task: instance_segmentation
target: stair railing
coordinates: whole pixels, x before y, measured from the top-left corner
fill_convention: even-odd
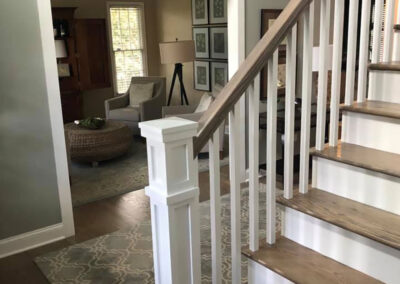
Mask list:
[[[239,151],[246,151],[238,143],[240,134],[238,124],[239,100],[245,93],[248,99],[248,140],[249,240],[248,244],[251,251],[258,251],[260,242],[259,217],[259,161],[260,145],[259,140],[260,100],[256,84],[258,75],[265,66],[267,74],[266,143],[266,243],[273,245],[276,239],[276,158],[278,91],[277,87],[279,46],[286,39],[286,75],[284,145],[284,198],[293,198],[293,175],[295,147],[295,103],[296,93],[300,93],[302,99],[301,114],[299,193],[306,194],[309,187],[309,150],[313,143],[310,135],[316,132],[315,144],[317,151],[325,148],[328,87],[328,68],[332,65],[329,136],[329,146],[338,146],[339,112],[341,89],[345,0],[336,0],[334,7],[333,32],[333,55],[329,56],[331,0],[316,0],[320,5],[318,75],[316,125],[311,127],[313,103],[313,54],[314,32],[317,27],[314,23],[314,0],[292,0],[248,56],[198,123],[176,117],[140,123],[141,133],[147,140],[149,183],[145,193],[150,197],[151,209],[155,283],[201,283],[199,204],[198,155],[202,148],[209,145],[211,253],[212,277],[213,283],[222,283],[222,259],[219,140],[218,129],[229,116],[229,149],[231,232],[231,273],[232,283],[240,283],[242,278],[241,267],[241,183],[239,169]],[[358,16],[359,0],[350,0],[348,35],[346,50],[345,104],[353,104],[357,89],[357,102],[363,102],[367,97],[371,10],[371,0],[363,0],[361,7],[360,46],[357,67]],[[378,0],[375,8],[373,37],[372,62],[379,60],[382,25],[382,14],[383,0]],[[298,39],[298,28],[302,30],[302,39]],[[384,58],[391,50],[384,47]],[[298,57],[302,58],[301,66],[297,67]],[[374,84],[370,73],[369,84]],[[389,26],[385,23],[385,36]],[[354,82],[358,71],[358,83]]]

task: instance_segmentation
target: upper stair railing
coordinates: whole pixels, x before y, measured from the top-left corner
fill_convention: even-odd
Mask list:
[[[293,159],[295,152],[300,154],[299,193],[307,194],[309,186],[309,148],[315,145],[317,150],[322,150],[328,140],[330,146],[338,145],[340,115],[338,110],[342,99],[346,105],[367,100],[368,86],[374,85],[374,76],[368,73],[368,62],[379,62],[381,53],[384,59],[391,59],[393,33],[393,0],[387,0],[385,27],[382,34],[382,12],[384,0],[377,0],[373,16],[371,12],[371,0],[364,0],[359,8],[359,0],[350,0],[347,34],[347,46],[343,47],[345,0],[335,0],[333,16],[331,20],[331,0],[291,0],[272,26],[258,43],[198,123],[180,118],[173,118],[144,122],[140,124],[142,135],[147,138],[149,185],[145,190],[151,202],[154,273],[156,283],[201,283],[201,272],[198,155],[208,142],[209,156],[210,192],[211,263],[213,283],[222,283],[222,252],[221,224],[219,138],[218,130],[229,117],[230,223],[231,272],[229,276],[232,283],[240,283],[242,279],[241,247],[248,244],[251,251],[258,251],[260,241],[260,215],[259,200],[260,192],[259,173],[260,133],[265,133],[266,141],[266,242],[271,245],[275,244],[276,232],[276,186],[278,83],[278,48],[286,39],[286,51],[284,143],[284,198],[293,198]],[[239,163],[239,153],[246,150],[240,143],[239,110],[238,101],[244,94],[248,99],[248,186],[249,241],[241,239],[241,185]],[[267,79],[267,109],[260,109],[260,94],[256,91],[257,75],[266,67]],[[301,98],[301,123],[299,148],[295,148],[295,122],[296,114],[295,97]],[[313,71],[316,67],[318,75],[316,108],[313,108]],[[319,32],[318,65],[313,60],[315,51],[314,44],[315,30]],[[314,2],[320,4],[319,25],[314,24]],[[260,131],[260,112],[266,112],[264,130]],[[345,70],[344,97],[342,93],[342,76]],[[346,70],[343,69],[343,51],[346,52]],[[370,39],[371,15],[375,26]],[[329,87],[328,72],[331,68],[331,82]],[[359,14],[361,14],[361,26],[358,30]],[[327,112],[329,106],[329,126],[327,122]],[[301,31],[302,38],[298,39],[298,30]],[[330,92],[330,100],[328,105],[328,88]],[[334,39],[330,45],[330,33]],[[383,48],[380,43],[384,35]],[[311,140],[315,132],[315,142]],[[331,44],[333,52],[329,53]]]

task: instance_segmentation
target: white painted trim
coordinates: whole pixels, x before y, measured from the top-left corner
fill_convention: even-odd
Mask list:
[[[393,153],[400,154],[400,148],[398,142],[400,138],[400,120],[398,119],[353,112],[345,111],[344,110],[342,118],[342,142],[349,143]]]
[[[397,201],[400,200],[400,178],[369,170],[338,162],[314,156],[312,170],[312,187],[349,199],[383,210],[400,215],[400,203]]]
[[[112,35],[110,15],[110,7],[132,7],[141,9],[143,12],[141,22],[142,20],[142,30],[143,52],[143,75],[148,77],[148,60],[147,41],[147,37],[145,21],[146,16],[145,9],[145,3],[141,2],[121,2],[108,1],[106,4],[106,16],[108,33],[109,53],[112,71],[112,75],[113,85],[114,94],[118,94],[117,86],[116,71],[115,62],[115,58],[113,50]]]
[[[246,10],[245,0],[229,0],[228,3],[228,59],[229,80],[235,74],[239,67],[246,57],[246,26],[245,22]],[[240,135],[238,144],[239,150],[239,165],[240,183],[246,180],[246,164],[245,135]],[[246,103],[245,96],[244,94],[238,102],[239,110],[235,114],[239,121],[238,123],[239,133],[245,133],[246,121]]]
[[[251,284],[287,284],[294,283],[289,280],[269,269],[254,261],[250,259],[248,261],[248,283]]]
[[[0,259],[8,256],[41,246],[60,240],[64,239],[66,237],[65,233],[66,229],[62,223],[61,223],[43,228],[15,236],[6,239],[0,240]]]
[[[57,178],[58,191],[63,228],[63,234],[66,238],[75,234],[73,216],[70,185],[69,182],[69,175],[64,132],[61,102],[56,61],[55,49],[50,0],[37,0],[43,55],[44,53],[44,67],[50,116],[54,154]]]
[[[286,207],[280,206],[282,219],[282,234],[287,238],[330,258],[386,283],[397,283],[400,278],[400,251],[354,233],[296,210]]]

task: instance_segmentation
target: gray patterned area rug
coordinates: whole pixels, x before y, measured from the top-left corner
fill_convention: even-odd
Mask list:
[[[70,171],[71,181],[71,189],[73,206],[77,206],[89,203],[95,201],[112,197],[118,195],[144,188],[148,183],[147,153],[145,139],[135,137],[133,141],[132,146],[126,155],[108,161],[100,162],[98,167],[93,168],[89,163],[78,163],[72,162]],[[202,155],[199,159],[199,172],[208,171],[209,167],[209,160],[207,155]],[[225,157],[221,162],[221,166],[228,165],[229,159],[226,154]],[[225,149],[229,148],[226,144]]]
[[[36,263],[47,278],[52,283],[154,283],[153,272],[151,229],[150,220],[128,229],[122,230],[71,246],[64,249],[46,254],[35,259]],[[210,204],[208,201],[200,204],[201,244],[201,257],[202,283],[211,283],[211,248],[210,225]],[[230,196],[226,195],[221,198],[222,220],[222,270],[224,283],[231,283],[230,233]],[[242,245],[248,244],[248,189],[243,189],[242,194],[241,223]],[[265,190],[261,190],[260,199],[260,230],[261,238],[265,237],[266,218],[265,201]],[[246,258],[242,256],[242,282],[247,284],[247,263]],[[277,219],[277,229],[280,229],[280,218],[278,214]]]

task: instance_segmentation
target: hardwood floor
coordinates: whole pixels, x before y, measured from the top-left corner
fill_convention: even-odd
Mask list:
[[[373,63],[369,64],[369,70],[373,70],[390,71],[400,71],[400,62],[396,61],[391,61],[393,62],[389,62]]]
[[[311,150],[310,154],[312,155],[339,162],[358,167],[392,176],[396,177],[400,177],[400,155],[393,153],[383,151],[352,144],[340,142],[337,147],[331,147],[327,144],[322,151],[317,151],[315,148]]]
[[[74,208],[74,220],[76,233],[73,237],[21,253],[6,258],[0,259],[0,283],[27,283],[31,284],[42,283],[48,283],[46,279],[33,261],[35,257],[49,252],[67,247],[73,244],[78,243],[134,225],[150,217],[149,201],[143,190],[141,190],[108,199],[95,202]],[[203,172],[199,174],[200,198],[201,202],[209,199],[209,176],[208,172]],[[229,166],[221,167],[221,194],[225,194],[229,192]]]
[[[400,119],[400,104],[386,102],[378,101],[369,101],[371,100],[361,103],[356,102],[349,106],[345,105],[341,105],[341,110],[361,113],[379,116],[391,118]]]
[[[273,247],[266,244],[265,240],[260,241],[260,248],[257,252],[252,252],[247,248],[242,250],[242,253],[257,262],[263,266],[268,268],[295,283],[366,283],[382,283],[366,275],[347,266],[335,261],[284,237],[277,237],[277,242]]]
[[[276,199],[278,203],[342,228],[396,249],[400,249],[400,216],[389,212],[385,211],[345,198],[317,189],[310,189],[307,194],[296,193],[292,199],[288,200],[280,196]]]

